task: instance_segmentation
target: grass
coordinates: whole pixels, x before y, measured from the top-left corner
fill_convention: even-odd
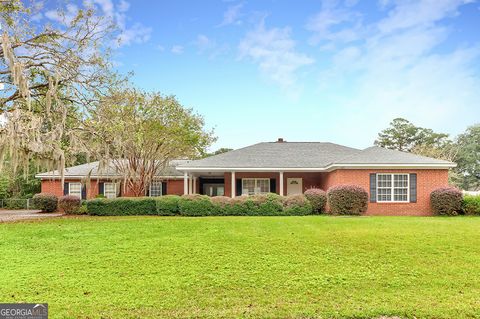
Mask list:
[[[0,302],[48,302],[51,318],[170,318],[199,317],[204,318],[234,317],[257,318],[368,318],[382,316],[429,318],[480,318],[480,218],[352,217],[240,217],[170,218],[153,217],[71,218],[0,224]]]

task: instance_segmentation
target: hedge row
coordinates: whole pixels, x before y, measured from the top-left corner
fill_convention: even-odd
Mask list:
[[[182,196],[170,195],[154,198],[150,197],[136,198],[96,199],[86,201],[86,205],[87,213],[91,215],[108,216],[130,215],[193,216],[220,216],[224,215],[241,216],[245,216],[249,215],[256,216],[301,215],[308,215],[313,213],[312,206],[305,196],[301,195],[288,196],[284,198],[275,194],[265,194],[267,195],[244,196],[232,198],[222,196],[214,197],[210,197],[202,195],[186,195]]]

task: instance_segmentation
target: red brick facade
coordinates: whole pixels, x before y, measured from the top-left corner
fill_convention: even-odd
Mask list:
[[[60,180],[56,179],[55,180],[43,179],[41,182],[41,192],[54,194],[61,197],[64,193],[61,182]],[[183,179],[170,179],[166,180],[167,186],[167,195],[183,195]],[[96,197],[99,193],[99,186],[98,186],[100,182],[109,182],[109,180],[100,180],[92,179],[88,185],[87,183],[87,199],[92,199]],[[121,196],[130,197],[134,196],[132,192],[128,188],[125,192],[122,187],[121,192]],[[65,179],[65,182],[80,182],[80,179]]]
[[[309,173],[305,172],[284,172],[284,194],[287,194],[287,178],[302,178],[303,184],[303,191],[313,187],[320,188],[326,190],[332,186],[343,184],[354,184],[362,187],[369,192],[370,186],[370,181],[369,177],[370,173],[417,173],[417,201],[414,203],[368,203],[367,215],[431,215],[431,210],[429,197],[432,190],[448,185],[448,169],[415,169],[411,170],[401,169],[390,170],[380,169],[340,169],[330,172],[313,172]],[[272,190],[279,194],[280,190],[279,182],[280,178],[279,173],[273,172],[235,172],[235,179],[248,178],[268,178],[276,180],[276,189]],[[48,180],[42,180],[41,191],[55,194],[59,196],[63,195],[62,185],[59,180]],[[167,181],[167,194],[171,194],[182,195],[184,190],[184,183],[183,179],[171,179]],[[98,180],[92,180],[87,188],[87,199],[95,198],[98,194]],[[231,173],[227,171],[224,175],[224,184],[225,196],[231,196]],[[122,196],[132,196],[131,192],[122,190]],[[78,182],[78,180],[68,180],[67,178],[66,182]],[[199,191],[199,185],[197,180],[196,190]]]

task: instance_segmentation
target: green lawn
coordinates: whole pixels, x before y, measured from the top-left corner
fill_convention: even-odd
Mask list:
[[[286,318],[369,318],[383,315],[424,318],[480,318],[480,218],[352,217],[310,217],[216,217],[194,218],[128,217],[96,218],[91,217],[56,219],[32,222],[0,224],[0,302],[49,302],[51,318],[209,317]]]

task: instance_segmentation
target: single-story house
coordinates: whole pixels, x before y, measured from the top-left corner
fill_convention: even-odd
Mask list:
[[[457,164],[451,162],[378,147],[371,147],[361,150],[332,143],[316,142],[286,142],[281,138],[276,142],[265,142],[202,159],[189,161],[185,160],[174,161],[158,177],[147,192],[146,196],[160,196],[166,194],[203,194],[211,196],[238,196],[272,192],[282,195],[300,194],[310,188],[320,188],[326,191],[333,186],[343,184],[356,184],[367,190],[369,195],[368,215],[430,215],[431,211],[429,196],[432,190],[441,187],[448,186],[448,171]],[[92,198],[99,194],[109,197],[129,195],[121,193],[118,183],[113,182],[116,176],[114,172],[99,174],[96,170],[98,162],[68,168],[65,176],[66,184],[62,191],[58,172],[50,172],[36,175],[42,179],[42,191],[58,194],[77,194],[85,198]],[[91,189],[87,189],[81,181],[91,169]]]

